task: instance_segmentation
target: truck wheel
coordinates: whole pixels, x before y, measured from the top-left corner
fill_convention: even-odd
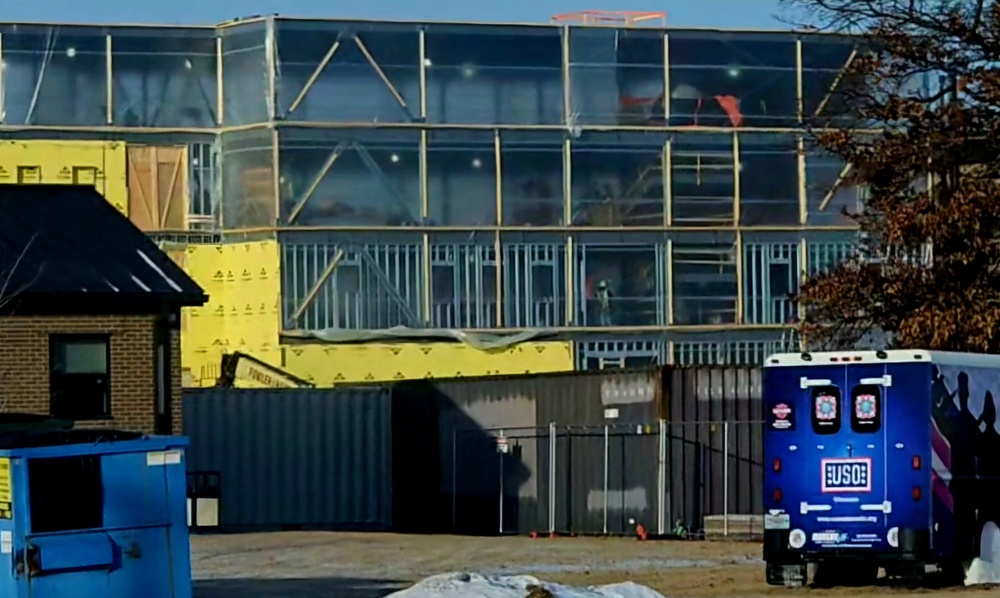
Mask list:
[[[886,567],[886,576],[898,580],[907,587],[914,588],[922,587],[925,579],[925,565],[922,563],[916,563],[907,562],[903,563],[897,563]]]
[[[766,563],[766,583],[773,586],[792,587],[799,587],[806,584],[807,570],[806,565],[785,565]]]

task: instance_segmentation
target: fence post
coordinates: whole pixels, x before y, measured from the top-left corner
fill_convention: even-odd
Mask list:
[[[556,483],[557,477],[556,473],[557,461],[556,451],[557,449],[556,422],[550,422],[548,427],[549,437],[549,529],[550,534],[555,534],[556,528]]]
[[[501,536],[504,531],[504,452],[498,448],[496,450],[499,460],[499,532]],[[500,433],[500,437],[503,438],[503,432],[501,429]]]
[[[452,432],[452,514],[452,532],[457,534],[457,493],[458,483],[457,479],[458,475],[457,466],[457,445],[458,429],[453,427]]]
[[[657,500],[658,504],[657,509],[658,534],[662,536],[666,533],[666,518],[669,510],[666,504],[668,495],[666,486],[667,484],[667,458],[666,454],[667,442],[667,427],[666,420],[660,419],[659,424],[658,447],[657,486]]]
[[[605,423],[604,428],[603,464],[603,534],[608,535],[608,520],[609,502],[608,498],[609,488],[609,425]]]
[[[723,423],[724,439],[723,446],[724,458],[723,471],[724,481],[723,492],[724,496],[723,529],[723,535],[728,538],[729,532],[729,462],[730,458],[729,443],[729,421]]]

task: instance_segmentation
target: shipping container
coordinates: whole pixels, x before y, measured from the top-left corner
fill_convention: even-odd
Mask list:
[[[396,443],[429,448],[399,456],[422,464],[437,461],[436,472],[410,481],[411,486],[424,484],[423,494],[439,497],[434,513],[399,514],[396,523],[410,531],[449,531],[478,534],[491,533],[566,532],[589,533],[627,533],[632,519],[655,520],[657,515],[656,489],[662,485],[658,468],[658,422],[664,416],[660,370],[577,372],[518,376],[400,382],[393,387],[397,424]],[[437,433],[433,449],[426,435]]]
[[[670,367],[653,369],[400,382],[393,387],[397,445],[412,447],[396,457],[401,472],[421,467],[421,474],[406,481],[409,489],[427,497],[420,505],[436,505],[406,512],[406,505],[397,505],[396,523],[405,531],[449,531],[474,534],[529,533],[630,534],[640,524],[653,533],[668,533],[677,522],[692,530],[703,530],[705,516],[759,513],[761,480],[760,370],[735,367]]]
[[[392,424],[390,391],[384,387],[337,389],[189,389],[184,392],[184,432],[191,440],[188,456],[189,472],[218,473],[220,482],[219,520],[222,531],[277,529],[387,530],[392,527]]]
[[[734,514],[748,515],[762,513],[763,473],[763,440],[761,374],[760,368],[697,366],[670,369],[666,389],[667,432],[669,439],[667,449],[669,468],[668,483],[670,503],[668,510],[671,522],[700,529],[706,517]]]
[[[134,224],[143,231],[176,230],[188,230],[188,149],[186,145],[172,146],[138,145],[130,144],[127,148],[128,215]]]

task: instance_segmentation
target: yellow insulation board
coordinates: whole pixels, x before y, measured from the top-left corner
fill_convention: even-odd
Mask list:
[[[222,354],[238,351],[246,353],[273,364],[280,364],[281,357],[278,345],[280,313],[279,249],[275,240],[228,244],[192,245],[185,249],[182,268],[209,294],[209,301],[205,306],[185,309],[182,314],[181,333],[182,366],[185,386],[213,386],[218,376]],[[252,381],[238,381],[241,387]]]
[[[246,353],[323,387],[361,382],[573,371],[574,367],[572,342],[528,342],[500,350],[484,351],[458,343],[377,343],[338,345],[316,343],[280,345],[280,286],[279,247],[275,240],[238,243],[164,247],[167,254],[187,272],[210,296],[206,306],[183,309],[181,325],[182,366],[185,387],[212,387],[218,378],[222,355],[236,351]],[[264,387],[253,380],[237,379],[238,387]]]
[[[284,368],[288,372],[324,387],[350,383],[410,379],[444,378],[574,371],[573,347],[571,342],[544,341],[522,343],[502,350],[484,351],[460,343],[371,343],[352,345],[296,344],[286,346]],[[280,362],[268,362],[280,366]]]
[[[27,141],[0,141],[0,184],[92,184],[114,206],[124,215],[128,216],[128,197],[126,155],[126,147],[124,142],[92,141],[31,140]]]

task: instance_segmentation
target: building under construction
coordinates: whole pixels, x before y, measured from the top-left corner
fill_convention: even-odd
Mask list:
[[[547,24],[434,23],[246,18],[211,27],[0,24],[0,131],[0,182],[92,182],[136,224],[158,238],[211,295],[212,303],[185,315],[185,363],[193,386],[215,378],[222,353],[241,351],[321,385],[341,381],[632,366],[657,363],[753,363],[789,343],[798,308],[788,299],[803,278],[848,256],[855,233],[840,209],[857,205],[858,191],[842,184],[843,163],[808,146],[803,122],[834,123],[842,112],[836,94],[843,70],[858,53],[852,40],[814,33],[670,29],[662,13],[592,13],[560,15]]]

